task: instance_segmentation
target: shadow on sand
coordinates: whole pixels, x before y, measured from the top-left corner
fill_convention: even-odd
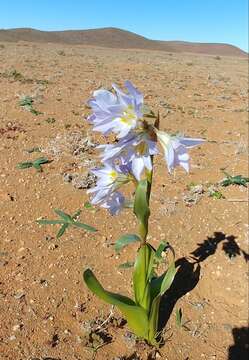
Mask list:
[[[222,249],[230,259],[241,255],[247,262],[249,259],[249,254],[242,250],[235,241],[236,237],[232,235],[228,236],[221,232],[215,232],[213,237],[209,237],[201,243],[197,244],[198,246],[191,254],[189,258],[184,257],[177,260],[176,263],[178,270],[172,285],[162,298],[160,305],[159,316],[159,332],[163,329],[167,323],[177,301],[187,293],[195,288],[199,281],[201,267],[201,263],[207,259],[210,256],[214,255],[220,243],[222,243]],[[235,360],[235,357],[230,359]]]
[[[234,328],[232,331],[233,336],[234,340],[234,344],[233,345],[229,347],[228,354],[228,360],[245,360],[249,359],[249,328],[247,327],[243,327],[239,328]]]

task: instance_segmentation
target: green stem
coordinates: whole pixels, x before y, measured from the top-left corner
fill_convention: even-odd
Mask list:
[[[144,224],[140,223],[138,229],[139,236],[141,240],[141,246],[145,245],[146,243],[146,239],[148,232],[148,223],[147,226],[144,226]]]
[[[146,243],[146,239],[148,232],[148,227],[149,211],[149,207],[151,191],[152,186],[153,174],[153,155],[151,155],[152,170],[151,171],[147,171],[146,178],[147,182],[146,189],[146,207],[148,207],[148,215],[143,218],[142,216],[142,220],[138,215],[137,217],[139,220],[138,233],[141,239],[141,246],[145,245]],[[158,114],[154,124],[154,128],[159,128],[159,112]],[[135,213],[137,215],[136,210]]]
[[[147,173],[147,179],[149,184],[147,192],[148,204],[149,206],[151,191],[153,175],[153,163],[154,157],[152,154],[151,156],[152,169],[151,171]],[[159,111],[156,118],[156,119],[154,123],[154,127],[159,130],[160,120]]]

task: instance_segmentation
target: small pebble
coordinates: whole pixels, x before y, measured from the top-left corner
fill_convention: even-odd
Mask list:
[[[15,335],[11,335],[9,338],[10,341],[12,341],[16,339],[16,336]]]

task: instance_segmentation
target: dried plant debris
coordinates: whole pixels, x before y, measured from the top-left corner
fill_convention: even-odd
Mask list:
[[[88,189],[96,185],[96,176],[92,173],[88,171],[85,171],[87,172],[81,174],[79,173],[65,173],[63,174],[63,178],[64,182],[72,183],[73,187],[74,187],[77,189]]]
[[[177,210],[177,206],[178,202],[176,199],[164,198],[160,198],[160,200],[159,200],[162,205],[163,206],[160,206],[159,210],[162,215],[170,215],[174,214]]]
[[[37,357],[33,358],[33,357],[28,360],[63,360],[61,358],[47,357],[35,358]]]
[[[81,336],[81,340],[84,346],[88,348],[93,351],[94,354],[102,347],[112,342],[112,337],[109,333],[108,331],[108,327],[113,324],[113,311],[112,308],[107,318],[100,317],[92,320],[83,322],[81,326],[83,330],[83,335]]]
[[[0,136],[1,136],[5,135],[7,139],[15,139],[17,137],[18,133],[24,133],[27,131],[23,129],[22,126],[15,124],[11,122],[8,122],[6,126],[1,128],[0,129]]]
[[[231,184],[226,185],[222,185],[222,182],[218,183],[201,185],[200,183],[199,185],[192,183],[190,183],[187,187],[188,192],[184,194],[183,195],[183,201],[189,206],[197,204],[204,195],[205,195],[212,198],[217,200],[224,199],[225,199],[225,197],[222,192],[221,190],[221,186],[227,186]]]
[[[125,341],[126,342],[128,347],[132,348],[136,346],[137,339],[136,335],[132,333],[129,331],[127,331],[124,335],[123,337]]]
[[[197,204],[200,200],[204,193],[205,192],[204,189],[203,185],[199,184],[200,185],[193,185],[187,188],[189,189],[188,193],[184,194],[183,197],[183,201],[189,206]]]
[[[112,337],[110,336],[106,330],[100,330],[96,331],[92,331],[88,332],[86,330],[82,337],[82,339],[83,345],[96,351],[97,350],[101,347],[111,342],[112,341]]]
[[[93,149],[95,148],[97,144],[93,143],[90,136],[84,134],[80,132],[72,132],[68,133],[58,134],[50,143],[46,149],[46,152],[56,157],[60,157],[64,155],[80,156],[86,153],[91,154]]]
[[[126,355],[120,356],[113,358],[113,360],[141,360],[141,357],[135,352],[130,355]]]

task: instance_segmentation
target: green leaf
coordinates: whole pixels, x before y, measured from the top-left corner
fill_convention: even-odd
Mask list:
[[[94,208],[92,204],[89,202],[85,202],[84,204],[84,208],[89,209],[93,209]]]
[[[228,177],[222,181],[221,180],[221,185],[225,187],[231,185],[241,185],[246,187],[247,182],[249,182],[249,178],[243,177],[242,175],[232,176],[224,172],[224,174]]]
[[[123,263],[118,266],[119,269],[126,269],[130,268],[134,266],[134,262],[130,262],[128,261],[124,263]]]
[[[83,274],[83,277],[86,284],[91,291],[101,299],[110,304],[117,306],[127,320],[128,324],[131,329],[137,336],[147,339],[148,335],[148,320],[146,312],[144,309],[136,305],[133,300],[125,296],[114,293],[107,291],[103,288],[90,269],[86,269]]]
[[[157,344],[156,337],[158,325],[159,309],[160,304],[161,296],[158,296],[153,299],[152,304],[150,309],[149,320],[149,328],[148,335],[149,341],[152,345],[156,345]]]
[[[33,163],[31,162],[20,162],[22,163],[18,163],[17,166],[18,169],[24,169],[29,168],[33,166]]]
[[[158,323],[159,309],[161,298],[161,297],[170,287],[174,279],[175,274],[177,270],[175,269],[175,265],[174,260],[169,267],[166,273],[161,275],[160,277],[151,280],[151,295],[152,303],[150,308],[149,321],[149,341],[150,343],[155,345],[156,343],[156,339]]]
[[[160,295],[163,295],[170,287],[174,279],[175,275],[177,271],[177,269],[175,267],[175,262],[173,261],[170,265],[163,279],[160,290]]]
[[[37,223],[41,225],[50,225],[58,224],[62,224],[66,223],[62,220],[50,220],[42,219],[40,220],[36,220]]]
[[[51,162],[46,158],[43,157],[39,158],[33,161],[33,164],[40,164],[38,165],[43,164]]]
[[[68,223],[73,223],[73,221],[72,217],[68,214],[67,214],[61,210],[56,208],[55,210],[54,208],[54,212],[59,216],[65,221]]]
[[[161,255],[163,251],[170,250],[174,260],[175,258],[175,254],[174,250],[171,245],[167,242],[164,242],[162,241],[156,251],[154,259],[154,267],[156,268],[159,262],[163,260],[162,256]],[[160,292],[162,283],[166,274],[166,272],[165,271],[162,275],[158,276],[155,275],[155,272],[151,280],[151,298],[154,299]]]
[[[141,180],[138,184],[136,190],[134,202],[134,212],[136,216],[140,223],[140,233],[142,234],[143,238],[146,238],[148,231],[148,221],[150,214],[149,204],[148,199],[148,194],[149,184],[147,180]]]
[[[97,229],[89,225],[75,221],[73,221],[72,225],[73,225],[77,227],[82,228],[90,232],[96,232],[97,230]]]
[[[223,194],[219,191],[214,191],[210,194],[210,198],[211,197],[215,199],[224,199],[225,198]]]
[[[116,252],[120,252],[124,247],[134,242],[139,242],[141,240],[139,236],[135,234],[127,234],[122,236],[116,241],[115,246],[115,250]]]
[[[42,170],[42,166],[41,168],[40,164],[33,162],[32,166],[37,170],[41,172]]]
[[[58,238],[60,238],[64,233],[67,228],[68,228],[69,224],[68,223],[64,223],[58,232],[56,236]]]
[[[159,260],[163,259],[162,258],[162,253],[164,252],[168,245],[169,244],[163,241],[159,244],[159,245],[155,253],[155,258]]]
[[[150,285],[150,280],[152,269],[153,271],[154,255],[155,251],[149,244],[145,244],[141,246],[138,252],[134,267],[133,280],[133,285],[136,304],[141,306],[148,311],[150,307],[151,298]]]
[[[162,282],[166,273],[165,271],[163,274],[157,277],[153,277],[151,280],[150,288],[151,292],[151,299],[153,299],[159,295],[160,294],[160,290],[161,288]]]
[[[176,313],[176,325],[179,327],[183,326],[182,325],[182,312],[181,307],[180,309],[176,309],[175,315]]]
[[[19,104],[21,106],[32,106],[33,102],[34,102],[33,98],[27,95],[28,96],[24,96],[20,99]]]

